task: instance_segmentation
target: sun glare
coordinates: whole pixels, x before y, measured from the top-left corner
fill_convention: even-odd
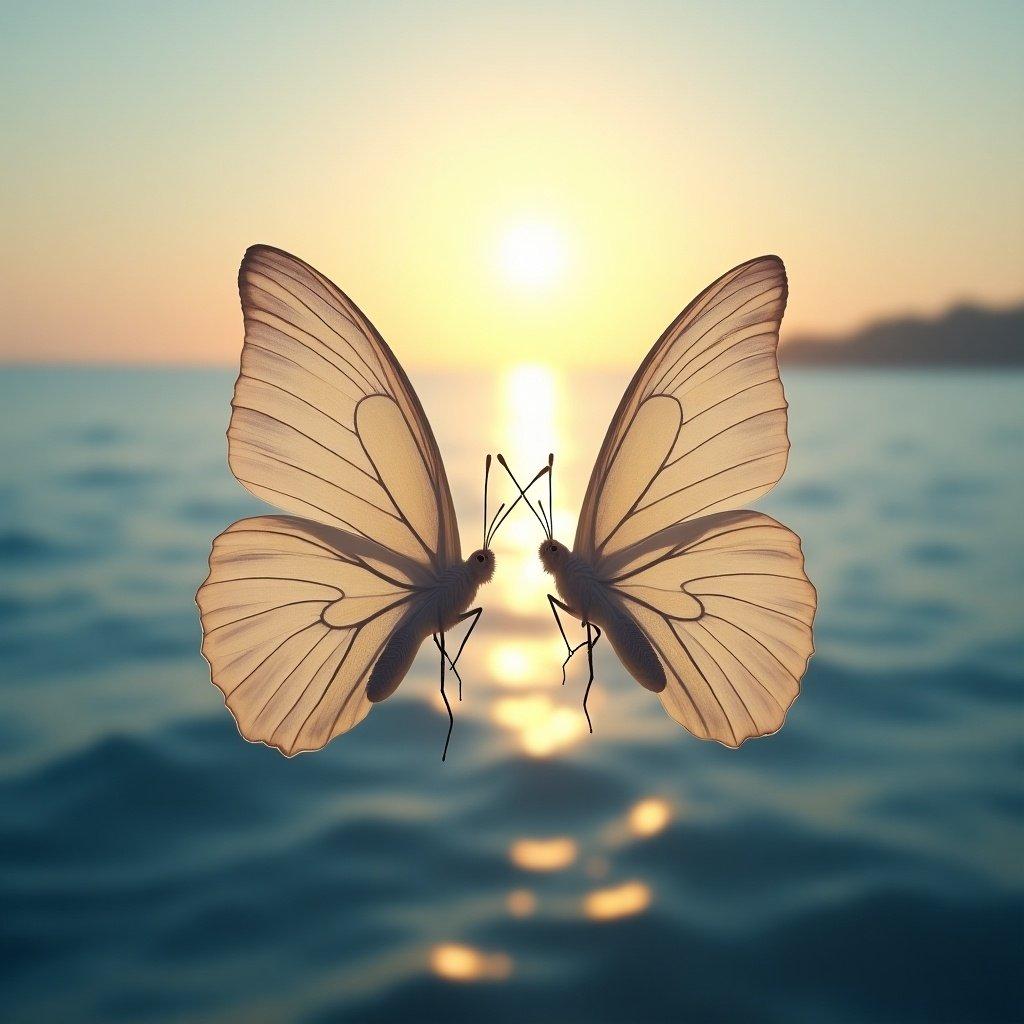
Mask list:
[[[567,254],[564,236],[552,225],[541,222],[524,222],[507,230],[500,239],[499,258],[503,275],[509,283],[523,288],[536,289],[547,287],[557,282],[564,272],[567,260]]]

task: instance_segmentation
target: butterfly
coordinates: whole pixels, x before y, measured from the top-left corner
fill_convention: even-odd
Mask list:
[[[577,650],[587,648],[589,674],[583,710],[593,731],[586,703],[594,678],[593,648],[603,634],[629,673],[644,688],[658,694],[668,714],[695,736],[738,748],[746,739],[777,732],[797,695],[811,653],[816,593],[807,576],[798,535],[763,513],[736,509],[770,490],[782,476],[788,459],[787,408],[777,362],[778,336],[789,290],[784,265],[777,256],[765,256],[735,267],[708,287],[677,316],[648,354],[623,395],[600,450],[585,494],[572,551],[554,538],[550,474],[548,514],[530,506],[546,534],[538,555],[560,594],[547,597],[568,653],[562,673]],[[581,620],[586,639],[573,648],[560,621],[559,609]],[[498,459],[519,486],[502,455]]]
[[[448,480],[435,438],[411,383],[387,344],[354,302],[317,270],[282,250],[259,245],[247,249],[238,275],[245,336],[227,436],[231,472],[250,492],[291,515],[264,515],[235,522],[213,541],[207,578],[196,594],[203,631],[202,652],[242,736],[288,755],[318,749],[355,726],[401,684],[425,638],[432,637],[440,653],[441,692],[449,718],[445,757],[454,719],[445,689],[445,664],[460,680],[457,662],[483,610],[472,606],[479,587],[491,580],[496,566],[490,540],[513,507],[502,504],[487,525],[488,455],[485,468],[483,545],[464,560]],[[444,632],[467,620],[470,624],[453,658],[446,648]]]

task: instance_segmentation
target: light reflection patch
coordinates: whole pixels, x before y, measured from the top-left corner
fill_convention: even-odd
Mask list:
[[[672,815],[671,807],[667,801],[661,798],[652,797],[640,801],[631,808],[628,818],[629,828],[633,835],[639,837],[650,837],[662,831],[670,822]]]
[[[506,900],[506,906],[510,915],[516,918],[525,918],[531,916],[535,913],[537,905],[536,895],[529,889],[516,889],[509,893]]]
[[[574,862],[577,856],[577,844],[569,837],[554,837],[545,839],[521,839],[514,841],[509,850],[509,855],[513,864],[525,870],[543,872],[562,870]]]
[[[504,980],[511,976],[514,964],[506,953],[486,953],[465,945],[455,944],[441,944],[433,948],[430,955],[430,965],[434,973],[447,980],[455,982],[492,981]]]
[[[503,698],[495,702],[492,711],[492,717],[495,722],[515,733],[524,752],[533,757],[546,757],[565,749],[580,740],[586,732],[586,723],[578,709],[557,705],[546,695],[537,695]]]
[[[630,881],[614,887],[594,890],[585,896],[583,908],[586,918],[598,921],[615,919],[641,913],[649,907],[652,897],[650,887],[639,881]]]

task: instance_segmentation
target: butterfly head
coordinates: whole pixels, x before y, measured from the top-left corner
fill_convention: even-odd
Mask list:
[[[557,574],[565,565],[569,555],[568,549],[560,542],[551,538],[546,538],[542,543],[539,549],[539,555],[545,571],[553,575]]]
[[[495,569],[495,557],[493,551],[488,548],[482,548],[472,553],[466,561],[467,566],[470,576],[478,586],[490,582],[493,577]]]

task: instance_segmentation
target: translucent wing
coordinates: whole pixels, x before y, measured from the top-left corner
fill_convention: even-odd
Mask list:
[[[786,272],[780,258],[768,255],[734,268],[709,287],[678,316],[648,354],[626,391],[606,435],[587,490],[576,534],[575,550],[598,567],[605,558],[673,524],[721,510],[736,508],[768,491],[783,474],[788,456],[787,408],[779,376],[776,350],[787,294]]]
[[[361,722],[370,708],[365,687],[367,676],[398,621],[410,611],[422,592],[415,579],[421,571],[414,561],[397,558],[376,543],[327,526],[288,516],[267,516],[238,521],[215,539],[210,558],[210,573],[197,594],[204,632],[203,653],[210,665],[213,683],[221,690],[244,738],[276,747],[287,755],[316,749]]]
[[[609,585],[620,598],[620,607],[634,618],[653,645],[665,671],[667,683],[660,696],[668,713],[694,735],[735,747],[748,738],[778,731],[798,694],[803,673],[813,651],[812,628],[817,596],[805,573],[799,537],[764,514],[748,511],[718,513],[676,526],[637,545],[608,562]]]
[[[286,511],[296,513],[374,541],[437,572],[461,560],[459,536],[449,486],[437,445],[418,399],[397,360],[371,323],[345,294],[320,273],[288,253],[262,245],[247,250],[239,272],[239,288],[245,323],[245,340],[228,434],[230,466],[236,477],[257,496]]]

